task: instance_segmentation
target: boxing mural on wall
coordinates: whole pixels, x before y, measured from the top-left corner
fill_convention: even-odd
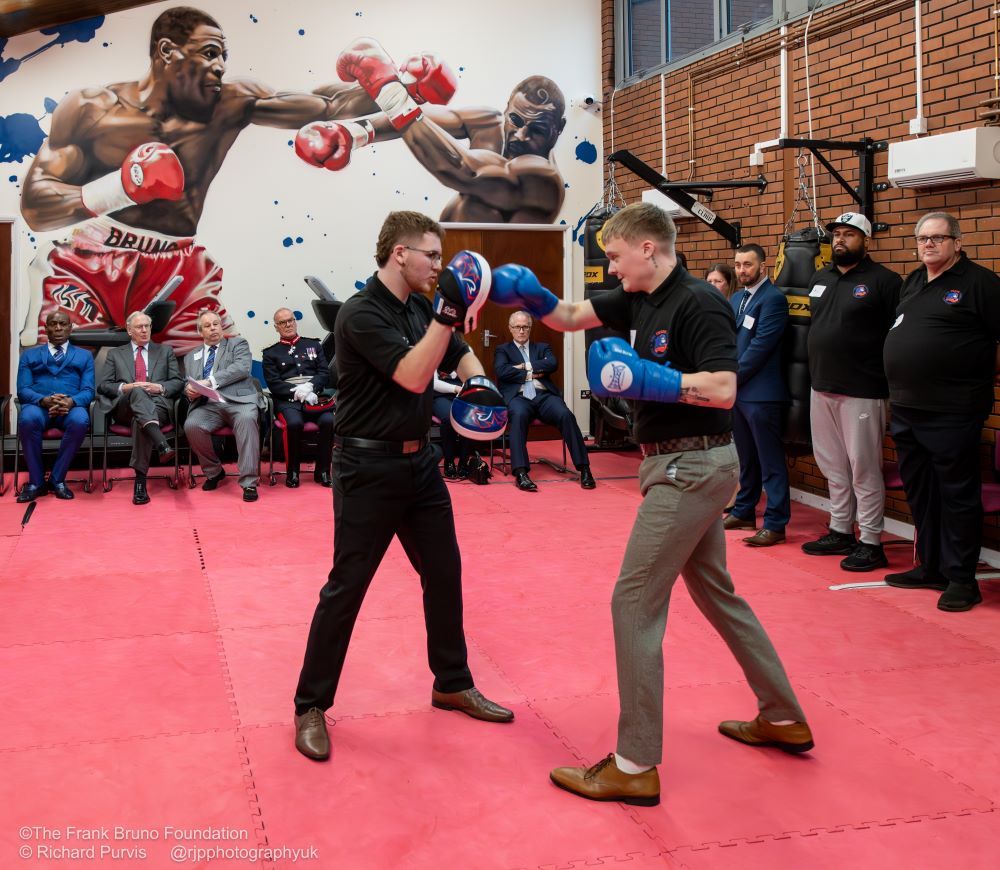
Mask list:
[[[69,312],[76,331],[122,327],[129,312],[144,308],[173,276],[184,280],[170,298],[177,304],[167,326],[153,338],[184,353],[201,344],[196,322],[199,310],[217,310],[227,335],[236,332],[221,294],[223,270],[196,238],[208,191],[240,133],[252,125],[295,130],[294,152],[317,169],[316,187],[323,185],[321,169],[349,172],[352,153],[365,146],[397,140],[433,179],[456,193],[440,214],[445,221],[550,223],[556,221],[564,200],[564,181],[551,153],[565,125],[565,100],[558,84],[543,76],[531,76],[516,84],[505,109],[450,106],[459,80],[445,61],[430,52],[394,59],[372,38],[353,39],[336,59],[337,80],[307,92],[279,91],[249,79],[226,78],[228,42],[215,17],[191,7],[173,7],[157,16],[149,36],[149,67],[141,79],[69,91],[53,110],[48,137],[41,143],[21,185],[21,215],[35,232],[68,231],[39,248],[30,269],[30,296],[20,336],[21,346],[33,346],[44,334],[44,317],[56,307]]]

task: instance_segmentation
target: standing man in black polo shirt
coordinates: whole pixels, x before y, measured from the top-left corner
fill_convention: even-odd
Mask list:
[[[633,204],[620,211],[603,226],[602,233],[611,273],[621,280],[621,287],[579,303],[560,302],[523,266],[504,266],[494,272],[493,301],[525,308],[552,327],[566,332],[605,325],[622,332],[635,331],[634,348],[620,339],[601,339],[592,345],[588,359],[589,382],[596,395],[635,399],[635,436],[645,455],[639,470],[643,498],[613,594],[612,605],[620,703],[617,751],[590,768],[558,768],[549,774],[555,785],[587,799],[654,806],[659,800],[657,765],[662,759],[663,689],[662,647],[671,589],[681,573],[693,600],[730,647],[758,698],[759,714],[753,721],[723,721],[718,728],[724,735],[751,745],[771,745],[792,753],[812,749],[812,736],[778,656],[749,605],[735,593],[727,566],[722,511],[733,491],[739,471],[729,412],[735,399],[737,363],[734,315],[725,299],[711,285],[690,275],[676,260],[676,229],[668,214],[651,204]]]
[[[810,418],[814,457],[829,486],[831,509],[828,533],[801,546],[810,555],[844,555],[839,566],[846,571],[865,572],[888,566],[881,542],[884,519],[885,489],[881,466],[888,390],[882,359],[882,347],[895,316],[902,279],[895,273],[873,261],[867,253],[872,230],[869,220],[861,214],[849,211],[825,226],[833,238],[833,262],[815,274],[809,287],[811,323],[808,333],[808,353],[811,383]],[[859,526],[859,540],[854,537],[855,515]]]
[[[333,462],[334,516],[334,563],[314,614],[295,697],[296,748],[310,759],[325,760],[331,752],[324,713],[332,705],[354,625],[369,585],[394,535],[398,537],[422,584],[429,664],[434,676],[431,704],[492,722],[511,722],[513,713],[485,698],[475,687],[468,666],[463,623],[461,563],[449,494],[437,467],[437,455],[428,443],[433,401],[432,379],[437,370],[457,371],[463,381],[483,373],[483,367],[454,328],[472,329],[490,286],[489,266],[477,255],[461,251],[442,273],[442,227],[424,214],[406,211],[389,213],[380,232],[376,250],[377,274],[340,309],[335,330],[339,387]],[[422,294],[438,288],[434,306]]]
[[[982,429],[993,403],[993,386],[1000,329],[1000,277],[969,259],[963,251],[959,222],[946,212],[932,212],[919,219],[915,231],[918,256],[923,263],[904,281],[896,318],[884,345],[884,363],[890,389],[891,431],[897,449],[900,474],[916,528],[916,547],[922,564],[907,572],[886,575],[887,584],[902,588],[929,588],[942,591],[937,609],[953,612],[967,611],[982,601],[975,573],[980,550],[983,516],[981,498],[980,444]]]

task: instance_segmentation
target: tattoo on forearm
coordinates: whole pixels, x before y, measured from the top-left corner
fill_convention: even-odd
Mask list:
[[[710,398],[703,393],[698,388],[692,387],[682,387],[680,391],[679,400],[681,403],[696,404],[710,404]]]

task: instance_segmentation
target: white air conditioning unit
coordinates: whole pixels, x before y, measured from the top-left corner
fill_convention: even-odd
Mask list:
[[[888,163],[888,178],[893,186],[906,188],[956,184],[971,180],[1000,178],[1000,127],[979,127],[889,144]]]
[[[669,214],[673,218],[688,218],[692,217],[691,213],[675,203],[661,192],[654,189],[647,189],[642,192],[642,201],[645,203],[650,203],[659,207]]]

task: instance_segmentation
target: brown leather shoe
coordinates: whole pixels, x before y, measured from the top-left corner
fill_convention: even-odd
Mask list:
[[[721,734],[751,746],[774,746],[788,753],[800,753],[808,751],[814,747],[813,738],[809,726],[805,723],[799,722],[789,725],[774,725],[759,715],[751,722],[731,720],[721,722],[718,727]]]
[[[484,697],[477,688],[473,687],[464,691],[453,693],[443,693],[432,689],[432,706],[446,710],[457,710],[466,714],[473,718],[490,722],[507,723],[513,721],[514,713]]]
[[[786,540],[785,532],[776,532],[767,528],[758,530],[755,535],[743,539],[743,543],[756,547],[767,547],[782,543]]]
[[[617,801],[631,805],[654,806],[659,804],[660,787],[657,769],[653,768],[640,774],[628,774],[618,769],[613,752],[590,768],[562,767],[550,771],[550,780],[560,788],[587,799],[597,801]]]
[[[330,744],[324,712],[318,708],[314,707],[301,716],[297,715],[294,718],[296,730],[295,743],[296,749],[308,758],[319,761],[328,760],[330,752]]]
[[[747,520],[736,516],[730,513],[723,521],[724,530],[745,530],[756,531],[757,528],[754,520]]]

